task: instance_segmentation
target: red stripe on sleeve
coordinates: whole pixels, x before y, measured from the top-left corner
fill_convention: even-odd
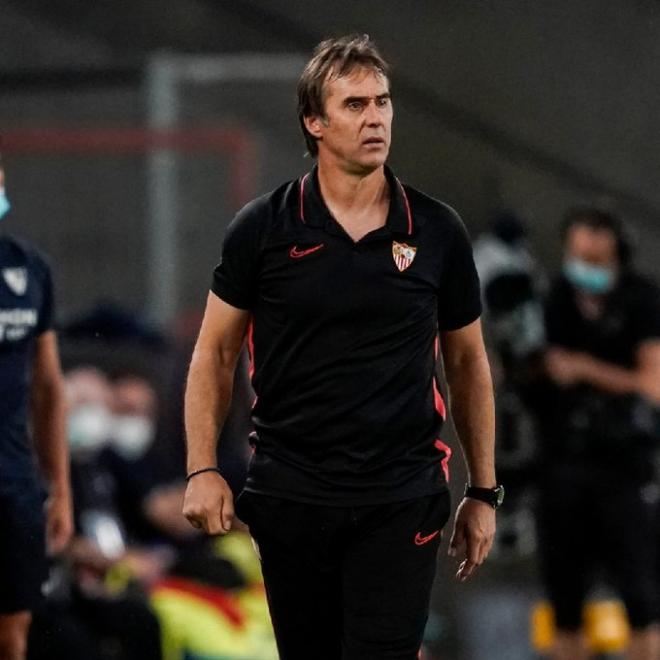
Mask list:
[[[451,448],[447,445],[440,439],[436,439],[434,445],[438,450],[444,452],[445,456],[441,460],[441,465],[447,484],[449,481],[449,461],[451,457],[452,453]]]
[[[445,422],[447,413],[445,402],[439,390],[437,381],[437,377],[434,373],[433,382],[434,403],[436,411]],[[436,364],[437,364],[439,348],[439,338],[436,336],[434,347],[434,356]]]
[[[249,361],[248,372],[251,381],[254,374],[255,367],[254,366],[254,351],[253,334],[254,328],[253,319],[250,319],[247,330],[247,344]]]

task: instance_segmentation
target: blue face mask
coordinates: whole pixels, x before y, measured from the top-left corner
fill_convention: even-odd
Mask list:
[[[11,206],[5,192],[5,188],[0,188],[0,219],[2,219],[7,213],[10,210]]]
[[[571,284],[586,293],[598,295],[607,293],[613,288],[615,280],[615,270],[609,267],[595,266],[578,259],[573,258],[565,261],[563,270],[564,274]]]

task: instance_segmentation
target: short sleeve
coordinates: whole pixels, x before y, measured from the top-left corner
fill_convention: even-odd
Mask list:
[[[247,310],[252,308],[257,298],[259,243],[258,220],[253,212],[247,207],[241,211],[237,215],[228,226],[222,250],[221,260],[214,271],[211,289],[214,294],[232,306]]]
[[[467,232],[458,215],[454,216],[453,240],[443,268],[442,278],[438,292],[438,324],[440,330],[448,331],[460,329],[473,322],[480,317],[482,310],[481,296],[479,280],[473,257],[472,248]]]
[[[54,324],[55,307],[54,300],[54,286],[50,267],[45,262],[42,265],[43,270],[42,281],[42,298],[37,327],[37,334],[41,334],[53,328]]]

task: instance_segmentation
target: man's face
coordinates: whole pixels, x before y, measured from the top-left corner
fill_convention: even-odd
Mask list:
[[[363,174],[371,172],[384,164],[389,152],[393,112],[388,81],[384,76],[371,69],[359,67],[345,76],[337,78],[330,75],[324,86],[324,101],[325,117],[309,117],[305,119],[307,130],[318,139],[319,160],[331,159],[345,171],[355,174]]]
[[[155,391],[147,381],[137,377],[125,377],[118,380],[113,386],[114,394],[113,409],[116,414],[123,415],[139,415],[150,418],[154,418],[156,413],[157,399]]]
[[[577,224],[569,229],[566,237],[565,250],[567,259],[576,259],[592,266],[608,268],[616,268],[619,263],[616,237],[610,229],[596,229],[586,225]]]
[[[586,224],[578,224],[570,228],[566,236],[564,270],[564,275],[578,291],[588,295],[597,296],[606,294],[615,286],[618,275],[619,259],[617,247],[617,238],[611,230],[602,228],[593,228]]]

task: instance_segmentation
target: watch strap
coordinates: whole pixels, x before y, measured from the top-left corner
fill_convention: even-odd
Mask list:
[[[503,486],[499,485],[493,488],[486,488],[467,485],[463,496],[481,501],[491,505],[495,509],[499,508],[503,502],[504,492]]]

